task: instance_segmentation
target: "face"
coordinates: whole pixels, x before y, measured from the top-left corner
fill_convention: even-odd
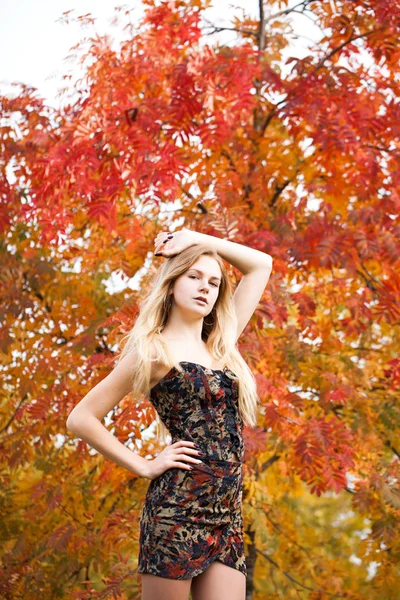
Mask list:
[[[217,261],[211,257],[203,254],[188,270],[176,279],[173,288],[173,299],[175,304],[181,308],[186,310],[190,310],[203,316],[209,315],[217,299],[219,292],[221,277],[221,270]],[[198,296],[205,298],[207,302],[197,300]]]

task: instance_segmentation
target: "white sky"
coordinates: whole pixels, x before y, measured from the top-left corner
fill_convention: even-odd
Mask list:
[[[58,105],[57,92],[64,84],[60,76],[72,70],[73,64],[64,60],[69,55],[69,50],[88,33],[77,24],[73,23],[65,25],[57,21],[65,10],[74,10],[73,15],[77,16],[91,13],[96,19],[96,31],[100,34],[108,33],[113,37],[117,36],[119,29],[110,25],[115,14],[114,7],[124,5],[116,0],[35,0],[17,0],[13,3],[9,0],[0,0],[0,54],[3,58],[0,68],[0,92],[11,93],[10,83],[16,80],[37,87],[39,95],[47,99],[49,104]],[[241,8],[246,8],[246,13],[255,17],[259,16],[258,0],[213,0],[213,7],[206,12],[206,17],[216,25],[230,25],[233,14],[242,14]],[[138,22],[144,11],[140,0],[135,0],[123,6],[133,10]],[[302,16],[296,17],[305,34],[310,35],[311,21]],[[219,35],[218,39],[226,41],[235,39],[235,32],[227,32]],[[296,53],[293,47],[289,53],[298,55],[302,42],[296,43]],[[217,36],[212,36],[209,41],[215,40]],[[268,6],[267,11],[273,10]]]
[[[96,30],[99,34],[108,33],[113,37],[117,35],[119,29],[110,25],[114,14],[114,7],[125,4],[116,0],[36,0],[17,0],[13,2],[6,0],[0,0],[0,54],[3,58],[0,67],[0,84],[2,93],[11,91],[10,82],[20,81],[38,88],[39,94],[47,99],[53,105],[58,103],[56,98],[57,90],[64,85],[60,76],[71,69],[71,63],[64,61],[70,49],[87,34],[78,24],[72,23],[65,25],[57,21],[65,10],[74,10],[73,15],[77,16],[91,13],[96,19]],[[213,0],[214,8],[207,13],[215,24],[230,24],[226,18],[234,12],[229,0]],[[258,0],[235,0],[235,5],[245,7],[254,15],[258,15]],[[125,5],[136,13],[138,23],[143,12],[141,1],[137,0]],[[230,33],[231,39],[235,33]]]

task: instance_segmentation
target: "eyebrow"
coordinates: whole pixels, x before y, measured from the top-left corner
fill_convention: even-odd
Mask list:
[[[203,275],[203,272],[200,270],[194,268],[190,268],[189,271],[194,271],[202,275]],[[219,277],[215,276],[211,276],[210,279],[214,279],[220,282],[222,280]]]

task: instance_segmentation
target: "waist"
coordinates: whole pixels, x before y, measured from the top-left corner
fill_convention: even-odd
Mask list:
[[[186,431],[185,435],[177,436],[176,435],[172,436],[172,443],[179,441],[179,439],[187,440],[193,442],[197,445],[197,449],[202,453],[198,458],[212,462],[216,464],[242,464],[244,455],[244,447],[242,440],[229,438],[225,438],[221,440],[210,439],[203,436],[202,437],[191,435],[191,432]]]
[[[226,477],[243,478],[243,463],[240,461],[235,461],[219,459],[210,458],[206,456],[200,456],[202,462],[197,464],[191,464],[193,473],[200,471],[211,473],[215,476],[220,477]]]
[[[217,459],[203,455],[200,457],[203,462],[205,461],[215,463],[226,464],[230,464],[234,465],[236,464],[241,465],[243,461],[233,460]]]

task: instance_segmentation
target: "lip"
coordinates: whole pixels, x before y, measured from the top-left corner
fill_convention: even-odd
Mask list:
[[[197,300],[201,302],[203,303],[201,304],[206,304],[208,303],[206,299],[203,297],[198,297],[194,299]]]

